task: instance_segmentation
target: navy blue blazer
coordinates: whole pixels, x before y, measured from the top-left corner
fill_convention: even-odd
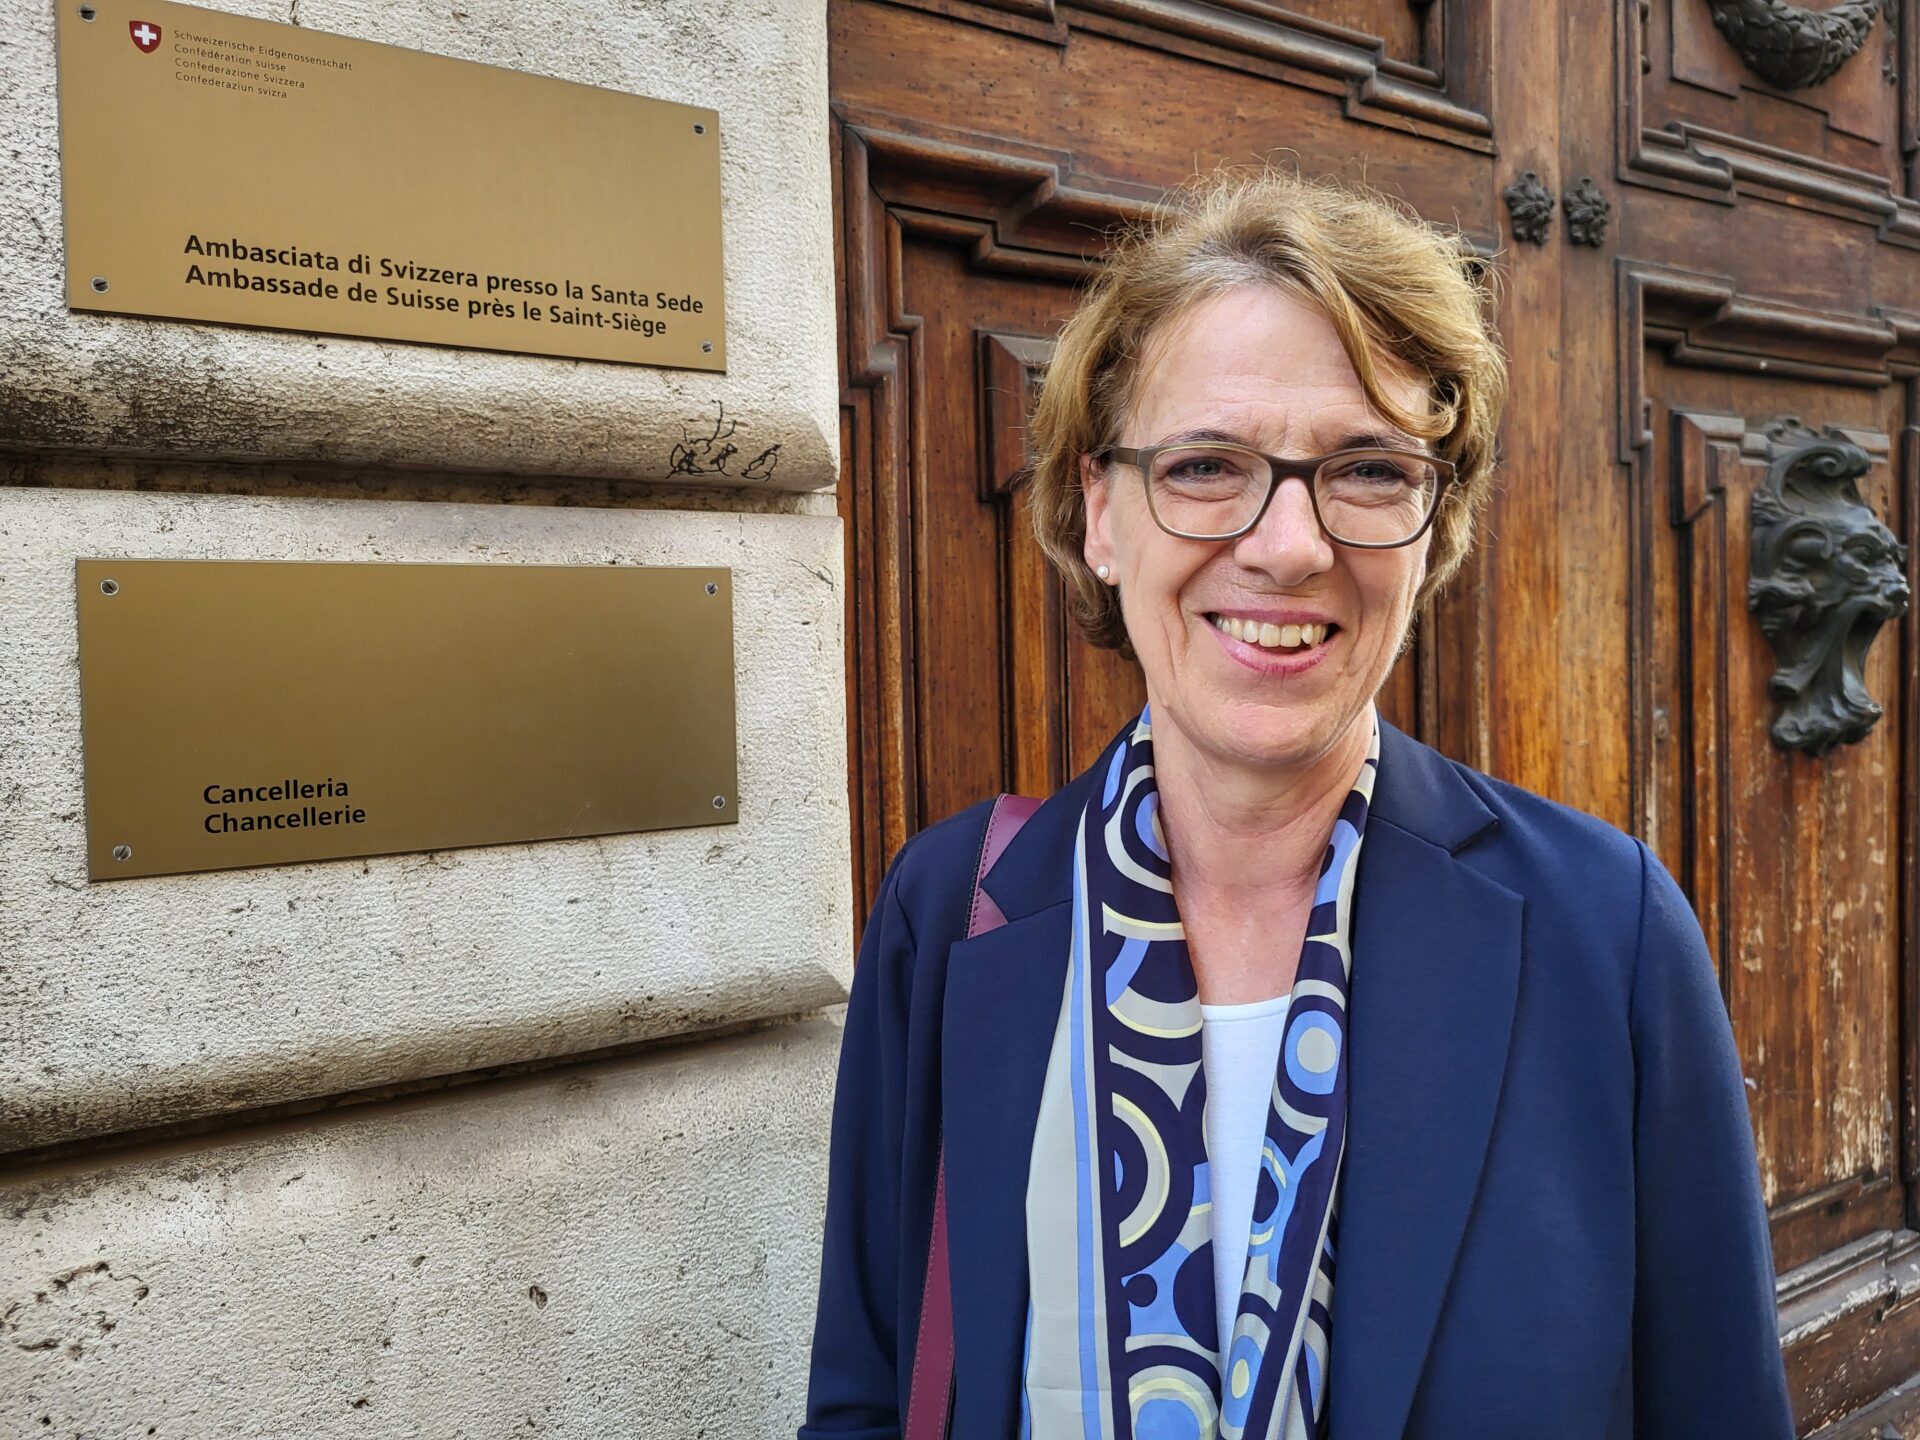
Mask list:
[[[1678,887],[1642,844],[1597,820],[1486,777],[1383,725],[1381,769],[1356,883],[1349,1037],[1349,1134],[1343,1172],[1329,1398],[1331,1440],[1790,1440],[1793,1431],[1777,1338],[1772,1262],[1743,1086],[1726,1012],[1697,922]],[[952,1440],[1007,1440],[1017,1434],[1027,1296],[1024,1207],[1031,1139],[1066,971],[1073,837],[1098,765],[1042,805],[984,882],[1009,923],[975,939],[962,939],[986,806],[931,827],[900,850],[866,930],[847,1015],[835,1110],[819,1305],[803,1438],[899,1436],[918,1321],[941,1126],[946,1146],[957,1366]]]

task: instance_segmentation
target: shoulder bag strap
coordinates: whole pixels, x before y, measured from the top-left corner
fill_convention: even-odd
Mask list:
[[[904,1440],[946,1440],[952,1410],[954,1377],[954,1339],[945,1182],[944,1143],[940,1147],[932,1225]],[[1003,794],[996,800],[985,827],[972,890],[967,933],[969,939],[1004,925],[1006,917],[982,887],[982,880],[1041,802],[1032,798]]]

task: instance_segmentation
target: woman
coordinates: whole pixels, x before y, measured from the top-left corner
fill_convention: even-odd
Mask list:
[[[1685,898],[1646,848],[1605,824],[1470,771],[1380,722],[1373,706],[1422,600],[1457,571],[1490,480],[1505,375],[1462,247],[1375,197],[1271,174],[1218,176],[1122,245],[1062,335],[1034,420],[1036,524],[1090,639],[1136,656],[1150,701],[1090,770],[1044,803],[986,872],[980,888],[1006,922],[985,930],[973,895],[988,807],[937,824],[902,848],[864,935],[841,1067],[806,1439],[902,1434],[913,1378],[953,1366],[950,1431],[955,1440],[1246,1437],[1783,1440],[1793,1434],[1776,1336],[1770,1252],[1738,1063],[1709,957]],[[922,1312],[936,1207],[944,1217],[952,1299]]]

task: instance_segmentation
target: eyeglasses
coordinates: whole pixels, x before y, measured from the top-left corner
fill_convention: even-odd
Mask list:
[[[1115,460],[1138,468],[1143,475],[1150,513],[1159,528],[1182,539],[1217,540],[1235,539],[1255,529],[1283,478],[1307,480],[1312,509],[1323,532],[1335,542],[1356,548],[1389,549],[1411,544],[1428,531],[1443,491],[1456,477],[1453,463],[1417,452],[1386,449],[1351,449],[1320,457],[1288,460],[1229,443],[1194,443],[1135,448],[1110,446],[1094,452],[1090,458]]]

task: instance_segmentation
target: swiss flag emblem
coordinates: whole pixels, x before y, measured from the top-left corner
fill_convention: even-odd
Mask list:
[[[161,40],[161,28],[146,21],[137,20],[129,22],[129,31],[133,42],[141,52],[150,54],[156,50]]]

